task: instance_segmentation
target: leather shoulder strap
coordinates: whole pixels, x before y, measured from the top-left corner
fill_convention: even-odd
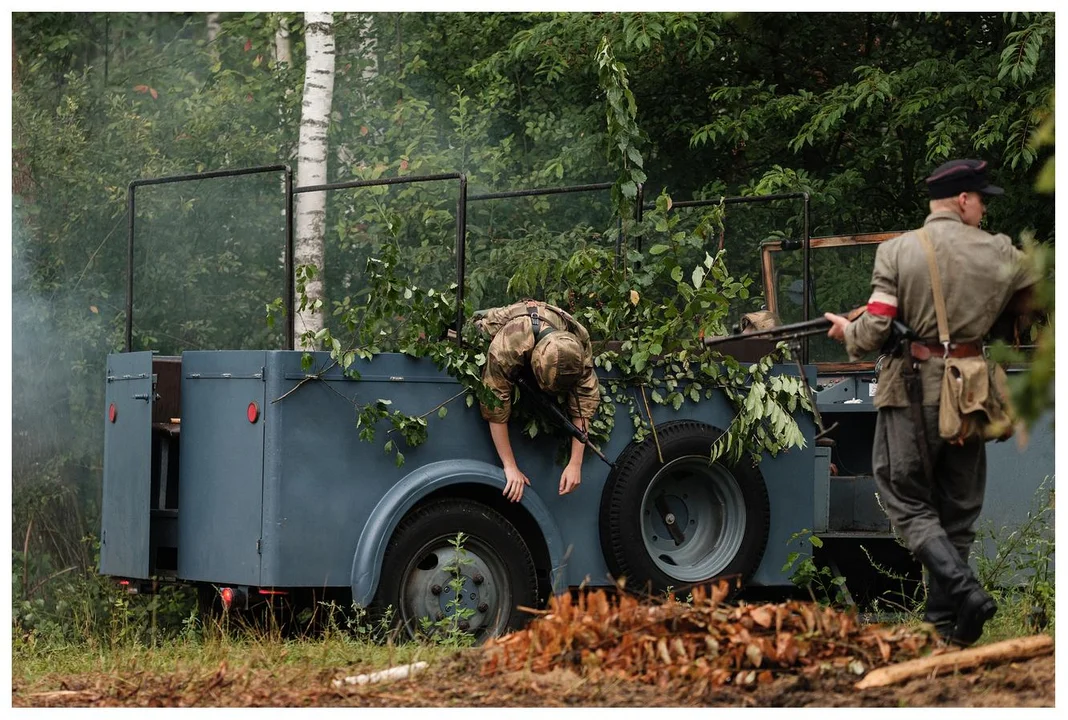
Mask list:
[[[950,341],[946,307],[940,279],[935,250],[928,236],[925,228],[920,228],[916,233],[926,253],[929,269],[934,299],[939,335],[939,342],[948,349]]]

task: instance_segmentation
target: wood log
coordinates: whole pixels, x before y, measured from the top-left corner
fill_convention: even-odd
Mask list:
[[[428,662],[420,661],[412,664],[392,667],[388,669],[367,674],[346,677],[342,680],[335,679],[332,684],[336,689],[346,685],[361,685],[391,681],[412,677],[428,668]]]
[[[929,674],[939,669],[948,668],[955,670],[991,663],[998,663],[1037,656],[1053,652],[1055,640],[1047,635],[1042,634],[1033,636],[1012,639],[986,645],[921,658],[873,670],[854,686],[858,689],[886,686]]]
[[[89,690],[59,690],[57,691],[52,691],[33,693],[26,695],[25,697],[43,701],[79,699],[93,700],[98,699],[99,693]]]

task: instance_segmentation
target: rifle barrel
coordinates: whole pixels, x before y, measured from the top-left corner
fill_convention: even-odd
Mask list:
[[[707,346],[713,346],[745,338],[786,339],[791,339],[818,334],[827,330],[831,327],[831,322],[823,317],[746,333],[737,334],[721,337],[705,338],[703,342]]]

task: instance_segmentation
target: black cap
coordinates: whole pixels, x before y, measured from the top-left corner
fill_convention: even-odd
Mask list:
[[[937,199],[952,197],[964,192],[976,192],[986,195],[1000,195],[1004,193],[1002,188],[989,183],[986,172],[987,161],[969,159],[948,161],[937,168],[926,180],[930,198]]]

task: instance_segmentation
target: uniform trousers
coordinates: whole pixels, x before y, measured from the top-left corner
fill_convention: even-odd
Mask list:
[[[975,535],[975,524],[982,510],[986,481],[986,462],[985,443],[980,439],[971,439],[960,445],[949,443],[938,435],[938,406],[923,406],[925,431],[915,426],[912,408],[883,407],[878,410],[873,451],[873,473],[880,498],[895,530],[910,551],[915,552],[927,541],[939,535],[946,535],[963,558],[967,560]],[[933,480],[926,478],[917,438],[925,436],[933,471]]]

